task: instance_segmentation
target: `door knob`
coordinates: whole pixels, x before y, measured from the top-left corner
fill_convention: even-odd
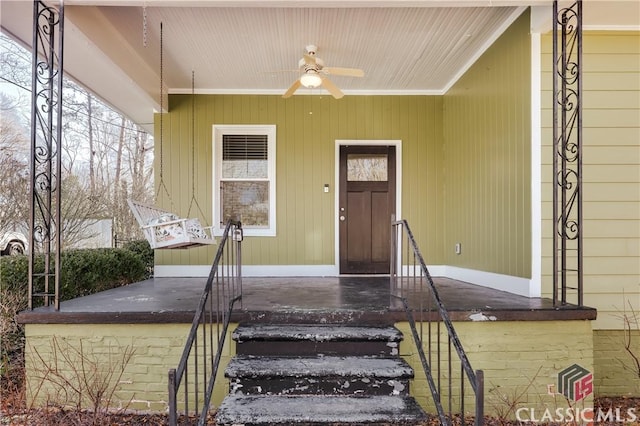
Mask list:
[[[339,217],[340,221],[344,221],[345,220],[345,216],[343,215],[342,215]]]

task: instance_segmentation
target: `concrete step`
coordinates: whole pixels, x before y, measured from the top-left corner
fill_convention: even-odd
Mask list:
[[[399,343],[404,339],[402,333],[393,327],[346,326],[331,324],[324,325],[308,324],[248,324],[239,326],[234,332],[232,336],[237,343],[237,354],[266,355],[314,355],[318,354],[335,355],[364,355],[397,356]]]
[[[413,369],[401,358],[364,357],[360,356],[327,356],[305,357],[256,356],[238,355],[231,360],[225,372],[225,376],[230,379],[230,393],[254,394],[295,395],[303,394],[320,395],[409,395],[409,382],[414,376]]]
[[[344,396],[295,396],[229,395],[219,407],[216,417],[217,424],[222,425],[302,425],[376,425],[415,425],[427,420],[427,416],[413,398],[404,396],[374,396],[366,397]]]

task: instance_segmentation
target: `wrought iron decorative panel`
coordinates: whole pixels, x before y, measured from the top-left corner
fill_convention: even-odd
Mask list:
[[[59,309],[59,290],[61,239],[61,178],[62,90],[63,68],[62,54],[64,14],[62,0],[58,8],[46,4],[42,1],[34,1],[33,18],[33,44],[31,134],[31,159],[30,188],[31,194],[29,284],[29,307],[34,308],[34,301],[48,306],[53,302],[56,310]],[[44,263],[36,262],[36,256],[39,252],[44,255]]]
[[[553,59],[553,136],[554,140],[553,165],[553,241],[554,248],[553,265],[553,299],[555,304],[575,303],[579,306],[583,306],[582,233],[582,32],[582,1],[578,0],[567,7],[560,9],[556,0],[553,6]]]

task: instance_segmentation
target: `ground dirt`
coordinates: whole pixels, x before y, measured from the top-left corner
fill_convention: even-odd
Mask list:
[[[10,401],[3,399],[2,410],[0,414],[0,425],[25,426],[68,426],[114,426],[118,425],[131,426],[163,426],[168,424],[167,416],[158,414],[101,414],[96,416],[92,413],[56,408],[32,410],[25,410],[11,405]],[[638,421],[625,423],[621,422],[598,422],[599,425],[640,425],[640,398],[626,398],[622,397],[614,398],[596,398],[594,406],[607,412],[610,408],[614,414],[619,407],[621,413],[626,413],[628,409],[638,413]],[[532,423],[520,423],[492,417],[485,417],[485,426],[513,426]],[[420,426],[440,425],[440,423],[436,418]],[[185,425],[196,424],[194,422],[183,419],[178,424]],[[534,423],[538,425],[550,426],[560,425],[560,423]],[[473,424],[473,419],[467,418],[465,424]],[[578,425],[575,423],[561,423],[565,425]],[[215,424],[212,419],[206,424]],[[460,424],[459,418],[455,424]]]

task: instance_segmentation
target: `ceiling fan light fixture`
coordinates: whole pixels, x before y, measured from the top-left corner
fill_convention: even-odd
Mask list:
[[[304,73],[300,78],[300,82],[304,87],[313,89],[319,87],[322,83],[322,78],[316,73]]]

